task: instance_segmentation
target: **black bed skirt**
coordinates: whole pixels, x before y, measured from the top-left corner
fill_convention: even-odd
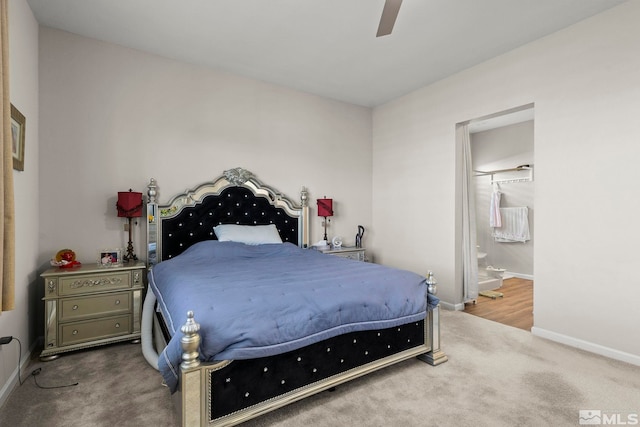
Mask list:
[[[211,406],[210,420],[217,419],[316,382],[418,346],[425,344],[424,320],[399,326],[377,330],[348,333],[280,355],[248,360],[236,360],[220,369],[210,371],[211,397],[212,402]]]

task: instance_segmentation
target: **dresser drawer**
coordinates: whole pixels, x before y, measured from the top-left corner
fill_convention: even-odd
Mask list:
[[[59,300],[60,308],[60,321],[62,322],[74,320],[78,320],[93,317],[105,317],[105,315],[114,315],[124,313],[130,313],[132,306],[131,292],[117,292],[113,293],[94,296],[67,298]]]
[[[365,258],[364,251],[352,251],[350,252],[335,252],[330,254],[332,255],[342,257],[359,261],[365,261]]]
[[[92,341],[131,333],[130,327],[131,319],[129,315],[124,315],[109,318],[63,324],[60,327],[60,346],[70,345],[87,341]]]
[[[366,261],[365,248],[347,247],[339,247],[341,248],[322,249],[321,252],[329,255],[341,257],[363,262]]]
[[[131,273],[127,270],[122,272],[112,272],[88,275],[79,275],[68,277],[60,277],[59,296],[72,295],[118,289],[130,288]]]

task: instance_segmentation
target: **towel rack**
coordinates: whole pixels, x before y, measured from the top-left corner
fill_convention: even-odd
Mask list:
[[[484,171],[474,170],[476,177],[491,175],[491,183],[505,183],[524,182],[528,182],[533,181],[533,165],[527,165],[521,165],[514,168],[501,169],[488,171]],[[511,176],[507,178],[501,178],[499,179],[494,176],[497,174],[512,172],[523,172],[521,171],[528,172],[527,176],[521,177],[515,177]]]

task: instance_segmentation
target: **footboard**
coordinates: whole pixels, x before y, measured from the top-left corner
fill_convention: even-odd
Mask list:
[[[200,343],[199,328],[191,311],[187,315],[187,322],[183,325],[181,377],[179,389],[174,395],[176,407],[180,408],[181,426],[229,426],[238,424],[286,405],[382,368],[416,356],[426,362],[435,366],[448,360],[440,348],[439,307],[428,312],[426,320],[388,329],[345,334],[277,357],[246,360],[226,361],[213,364],[201,364],[198,358],[198,348]]]

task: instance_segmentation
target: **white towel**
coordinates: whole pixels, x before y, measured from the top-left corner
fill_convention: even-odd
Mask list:
[[[528,217],[528,207],[513,207],[509,208],[500,208],[500,212],[502,220],[502,227],[498,228],[494,228],[493,236],[497,242],[525,242],[530,240],[530,235]]]
[[[495,188],[491,195],[490,208],[490,227],[502,227],[502,221],[500,209],[501,192],[496,189]]]

